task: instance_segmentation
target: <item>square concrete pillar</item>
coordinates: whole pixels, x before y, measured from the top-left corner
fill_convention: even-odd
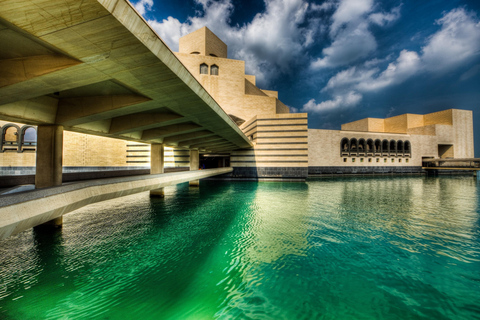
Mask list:
[[[35,180],[35,188],[42,188],[61,185],[62,183],[63,144],[63,126],[53,125],[39,125],[37,129],[36,169]]]
[[[37,130],[36,168],[35,181],[35,188],[42,188],[62,185],[63,144],[63,126],[53,125],[38,125]],[[61,216],[44,224],[44,226],[56,228],[60,228],[63,223],[63,217]]]
[[[199,151],[197,150],[190,150],[190,171],[197,170],[199,169]],[[189,182],[190,187],[191,186],[195,186],[198,187],[199,185],[199,180],[193,180]]]
[[[150,156],[151,167],[150,174],[160,174],[164,173],[164,145],[162,144],[152,144],[151,147],[151,158]],[[150,193],[150,197],[156,197],[163,198],[164,196],[164,188],[160,188],[160,189],[151,190]]]
[[[162,144],[152,144],[151,147],[151,167],[150,174],[157,174],[164,173],[164,145]]]

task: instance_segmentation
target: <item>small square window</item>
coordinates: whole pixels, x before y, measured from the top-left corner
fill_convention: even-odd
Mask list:
[[[372,162],[372,159],[370,158],[369,157],[368,162]]]
[[[343,162],[347,162],[347,158],[343,158]]]
[[[396,160],[392,158],[391,161],[392,163]]]
[[[360,158],[360,162],[364,162],[364,158]]]
[[[355,158],[352,158],[352,162],[355,162]]]
[[[376,158],[376,159],[377,164],[380,160],[379,158]]]
[[[403,162],[402,161],[402,159],[399,159],[399,163]]]
[[[385,157],[384,160],[385,164],[387,161],[387,159]]]
[[[406,159],[407,164],[409,161],[409,159]]]

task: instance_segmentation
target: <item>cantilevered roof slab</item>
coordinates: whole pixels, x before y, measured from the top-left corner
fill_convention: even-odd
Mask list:
[[[63,125],[66,130],[147,143],[164,143],[175,147],[187,139],[203,138],[200,148],[209,151],[224,150],[250,147],[251,143],[238,127],[181,63],[171,51],[126,0],[66,0],[62,1],[40,0],[3,0],[0,7],[0,119],[34,125],[49,124]]]

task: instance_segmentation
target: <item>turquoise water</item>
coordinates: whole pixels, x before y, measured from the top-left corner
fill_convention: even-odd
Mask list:
[[[472,178],[385,177],[381,178],[336,178],[298,183],[215,182],[203,180],[200,188],[193,189],[184,184],[167,189],[165,199],[152,199],[145,193],[92,205],[65,216],[63,231],[52,234],[30,230],[0,242],[0,319],[331,319],[480,319],[480,184]]]

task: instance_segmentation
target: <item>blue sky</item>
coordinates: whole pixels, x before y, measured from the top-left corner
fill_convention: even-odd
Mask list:
[[[178,51],[178,38],[206,25],[228,45],[229,58],[246,60],[246,74],[255,74],[259,88],[279,91],[279,98],[295,112],[309,112],[309,128],[340,129],[340,124],[368,117],[382,118],[407,113],[428,113],[450,108],[474,110],[475,155],[480,157],[480,1],[441,0],[407,0],[403,1],[347,0],[310,1],[304,0],[189,0],[177,1],[155,0],[130,0],[173,51]]]

